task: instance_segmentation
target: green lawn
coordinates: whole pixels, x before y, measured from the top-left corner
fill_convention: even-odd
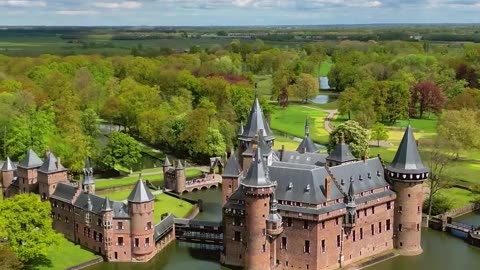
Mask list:
[[[310,136],[316,143],[327,144],[329,135],[324,128],[324,118],[328,115],[323,110],[309,105],[291,104],[284,109],[278,106],[275,107],[271,117],[271,128],[280,132],[295,136],[301,138],[304,136],[304,126],[306,117],[308,116],[310,120]]]
[[[255,75],[255,80],[257,83],[257,84],[259,95],[262,95],[268,98],[271,96],[272,86],[272,76],[270,75],[257,75],[256,77]]]
[[[449,189],[444,189],[439,191],[438,193],[444,195],[449,198],[451,199],[452,203],[453,203],[452,208],[459,208],[464,206],[470,203],[474,198],[475,197],[472,192],[469,191],[464,189],[458,188],[447,188]]]
[[[47,259],[51,262],[51,265],[39,266],[34,269],[41,270],[62,270],[75,265],[95,259],[97,256],[93,253],[83,248],[79,245],[76,245],[68,240],[62,236],[60,241],[58,245],[48,247]]]
[[[287,137],[278,135],[275,135],[275,144],[274,149],[281,149],[282,145],[284,145],[286,150],[296,151],[297,148],[299,144],[299,142],[293,140]]]
[[[96,179],[95,186],[98,191],[99,190],[114,187],[128,186],[134,184],[138,180],[138,176],[129,176],[125,177],[116,178]],[[158,173],[150,175],[144,175],[141,177],[145,180],[148,180],[152,181],[159,182],[163,181],[163,174],[161,169],[157,169]],[[187,167],[186,172],[187,178],[194,177],[201,175],[201,170],[192,168],[188,169]]]
[[[318,69],[316,73],[317,77],[323,76],[327,76],[329,72],[333,65],[333,63],[330,57],[328,59],[324,61],[320,64]]]

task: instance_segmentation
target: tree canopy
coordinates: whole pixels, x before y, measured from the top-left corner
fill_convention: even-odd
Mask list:
[[[368,151],[370,139],[370,131],[366,129],[361,127],[356,121],[350,120],[339,125],[333,130],[330,136],[328,147],[328,151],[331,152],[340,141],[340,133],[344,136],[345,141],[350,147],[352,154],[357,158],[361,158],[368,155]]]
[[[137,141],[133,138],[127,134],[117,131],[110,133],[108,142],[104,150],[103,161],[105,164],[111,168],[115,168],[116,164],[127,168],[136,163],[139,158],[141,158],[141,147]]]

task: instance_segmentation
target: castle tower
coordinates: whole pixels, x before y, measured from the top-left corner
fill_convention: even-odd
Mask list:
[[[394,210],[394,246],[404,255],[417,255],[422,252],[421,243],[421,225],[422,215],[423,193],[422,184],[428,177],[429,169],[423,163],[419,154],[415,140],[410,126],[408,126],[403,137],[392,163],[386,169],[386,174],[397,195]]]
[[[168,158],[168,156],[165,156],[165,160],[163,166],[163,172],[165,178],[167,171],[171,168],[171,164]]]
[[[300,153],[314,153],[318,152],[318,149],[314,142],[313,142],[309,136],[309,124],[308,117],[306,118],[305,127],[305,133],[304,138],[297,148],[296,151]]]
[[[42,164],[42,162],[36,153],[31,149],[30,149],[25,157],[17,166],[17,174],[19,186],[19,193],[25,193],[38,192],[37,174],[37,170]]]
[[[107,195],[104,200],[101,210],[103,223],[103,250],[102,254],[108,259],[106,260],[110,260],[115,256],[113,255],[112,242],[113,238],[114,240],[113,225],[113,212],[112,203]],[[100,242],[102,241],[101,239]]]
[[[185,169],[180,160],[178,160],[175,169],[176,181],[175,185],[175,189],[176,193],[180,194],[184,192],[186,189],[186,178]]]
[[[229,197],[237,190],[239,182],[239,178],[241,174],[241,168],[236,155],[233,150],[226,164],[225,169],[222,175],[222,207],[226,203]]]
[[[57,184],[61,182],[68,182],[67,175],[67,170],[61,165],[60,160],[55,157],[53,153],[48,152],[45,160],[41,166],[38,170],[38,177],[39,193],[42,199],[45,200],[49,199],[50,195],[54,192]]]
[[[327,163],[327,166],[330,167],[339,165],[356,161],[356,159],[351,152],[348,144],[345,143],[344,135],[340,133],[340,141],[335,147],[333,150],[326,159]]]
[[[129,215],[131,219],[131,235],[133,247],[132,248],[132,260],[137,261],[148,261],[154,254],[155,247],[153,218],[154,208],[154,197],[143,181],[140,176],[134,188],[128,198]]]
[[[93,169],[90,162],[90,158],[86,156],[85,162],[85,166],[83,170],[83,180],[81,184],[82,186],[82,190],[87,193],[94,194],[95,194],[95,183],[93,175]]]
[[[241,125],[238,137],[239,141],[240,154],[244,152],[250,145],[259,130],[263,130],[262,133],[266,142],[272,147],[274,143],[274,137],[272,132],[269,127],[268,123],[264,115],[258,99],[258,91],[256,88],[255,92],[255,96],[246,125],[244,127]],[[240,164],[243,164],[243,160],[241,160],[242,156],[239,156],[240,160]]]
[[[352,179],[351,178],[348,193],[345,199],[346,210],[343,227],[344,227],[346,234],[349,234],[356,225],[356,217],[357,219],[356,210],[355,193],[353,184],[354,180]]]
[[[261,147],[256,147],[252,163],[248,171],[246,176],[242,179],[241,184],[242,191],[245,196],[246,226],[247,235],[246,236],[247,245],[245,255],[245,269],[258,270],[270,269],[270,243],[265,234],[267,227],[266,217],[269,216],[270,209],[269,208],[270,197],[274,191],[274,185],[269,178],[266,165],[262,157]]]
[[[277,246],[276,242],[279,235],[283,232],[282,219],[281,215],[278,212],[278,202],[276,199],[275,190],[270,197],[270,214],[268,215],[267,222],[266,234],[268,235],[270,243],[270,269],[273,269],[276,264],[277,257],[276,252],[276,246]]]
[[[1,178],[2,184],[2,190],[3,198],[9,197],[8,190],[13,181],[14,180],[16,167],[10,159],[8,156],[7,158],[3,165],[1,169],[1,174],[2,180]]]

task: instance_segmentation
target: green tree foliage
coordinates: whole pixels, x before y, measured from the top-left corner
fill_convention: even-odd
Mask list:
[[[141,156],[141,147],[137,141],[133,138],[127,134],[120,132],[112,132],[103,153],[103,160],[104,164],[113,169],[116,165],[120,165],[127,168],[136,163]]]
[[[343,134],[346,143],[349,145],[353,155],[358,158],[360,158],[364,156],[368,156],[368,148],[370,140],[370,134],[369,130],[361,127],[356,121],[350,120],[339,125],[333,130],[330,136],[328,147],[328,151],[331,152],[340,141],[340,134]]]
[[[458,158],[460,152],[467,150],[480,147],[480,122],[478,112],[463,109],[459,111],[446,111],[441,116],[437,128],[439,137],[441,138],[444,143],[448,143],[449,149],[453,150]]]
[[[336,63],[332,68],[328,74],[329,81],[329,85],[339,91],[342,91],[349,87],[353,86],[358,80],[360,80],[357,69],[356,67],[348,63]]]
[[[87,109],[81,113],[81,127],[84,134],[93,138],[97,138],[100,134],[100,130],[98,124],[98,116],[96,112],[92,109]]]
[[[410,112],[410,116],[417,116],[417,110],[419,118],[423,118],[424,112],[433,112],[439,114],[445,102],[445,98],[442,91],[434,82],[430,81],[422,81],[417,84],[412,88],[411,101]]]
[[[34,194],[21,194],[0,202],[0,237],[6,240],[10,248],[23,263],[27,264],[34,263],[35,260],[47,255],[47,247],[56,244],[59,240],[59,235],[52,230],[51,207],[48,201],[42,202],[39,196]]]
[[[377,141],[377,145],[379,148],[380,144],[380,140],[388,140],[389,136],[388,135],[388,131],[386,130],[384,125],[380,123],[376,123],[372,129],[371,131],[371,135],[372,139]]]
[[[348,114],[348,120],[351,120],[351,113],[360,110],[359,106],[361,98],[359,92],[358,94],[358,90],[352,87],[349,87],[339,95],[338,102],[338,109],[341,114]]]
[[[310,99],[314,98],[319,92],[318,93],[319,88],[319,84],[318,80],[311,75],[309,74],[304,73],[300,74],[296,80],[294,85],[292,85],[293,89],[294,96],[298,98],[304,102],[304,103],[308,103]]]
[[[459,110],[463,109],[474,110],[478,110],[480,107],[480,93],[477,89],[473,89],[467,88],[461,93],[450,99],[450,100],[447,105],[447,109],[452,110]]]
[[[431,216],[435,216],[441,214],[443,214],[452,209],[453,205],[453,202],[447,197],[443,195],[438,194],[432,198]],[[423,201],[423,211],[424,213],[428,213],[429,205],[429,201],[428,199]]]
[[[4,244],[0,244],[0,269],[13,270],[18,270],[23,269],[24,265],[23,264],[19,259],[16,254],[12,251],[8,245],[9,244],[2,243]]]

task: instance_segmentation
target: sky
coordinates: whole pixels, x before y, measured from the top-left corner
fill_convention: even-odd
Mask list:
[[[42,25],[115,26],[137,25],[156,26],[167,25],[171,26],[256,25],[309,25],[354,24],[403,23],[480,23],[480,0],[230,0],[96,0],[0,0],[0,25]]]

